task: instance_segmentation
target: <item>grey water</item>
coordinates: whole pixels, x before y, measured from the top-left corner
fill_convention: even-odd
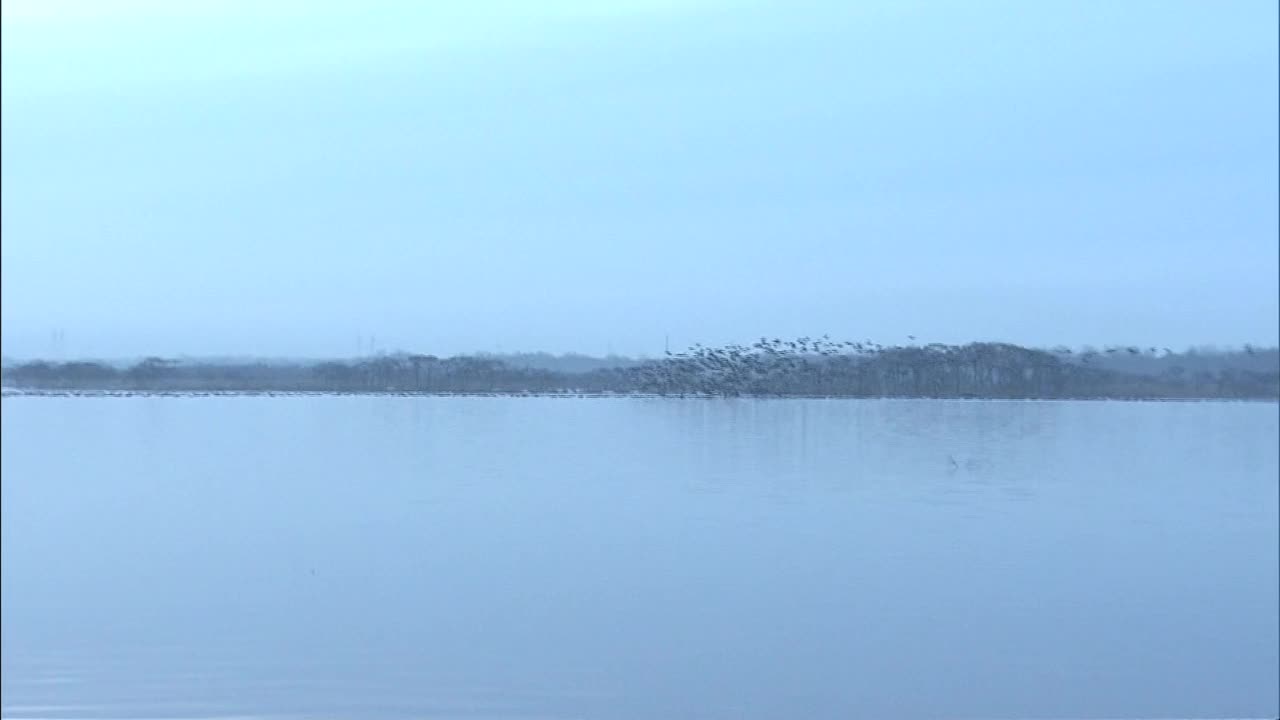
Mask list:
[[[19,398],[3,400],[0,704],[5,718],[1075,718],[1276,717],[1280,710],[1277,404],[1268,403],[1006,402],[375,397]]]

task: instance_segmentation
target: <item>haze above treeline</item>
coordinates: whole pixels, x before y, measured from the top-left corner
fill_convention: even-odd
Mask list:
[[[375,348],[367,352],[327,357],[260,354],[219,354],[203,355],[155,353],[122,357],[65,356],[60,353],[26,356],[5,354],[0,359],[0,365],[11,367],[30,362],[61,363],[92,362],[123,369],[150,358],[159,358],[182,364],[216,365],[263,364],[274,365],[303,365],[338,360],[354,362],[376,357],[404,357],[427,354],[439,357],[472,357],[494,359],[515,367],[573,373],[615,367],[625,367],[663,358],[666,353],[642,354],[528,351],[500,351],[478,350],[456,353],[436,353],[398,348]],[[1265,368],[1278,351],[1278,347],[1247,343],[1239,346],[1223,346],[1212,344],[1193,345],[1182,349],[1139,345],[1023,346],[1029,349],[1045,351],[1069,361],[1081,362],[1092,355],[1098,367],[1131,371],[1143,367],[1158,367],[1187,362],[1204,367],[1252,367]],[[909,342],[900,346],[925,346],[931,343]]]
[[[0,321],[4,354],[20,358],[235,356],[346,357],[400,349],[444,355],[525,349],[657,357],[668,334],[673,347],[741,341],[758,333],[855,332],[903,344],[907,334],[951,344],[991,338],[1031,347],[1091,342],[1157,345],[1280,343],[1280,173],[1280,72],[1275,1],[1022,2],[818,1],[805,3],[644,0],[324,3],[5,0],[0,49],[0,205]]]

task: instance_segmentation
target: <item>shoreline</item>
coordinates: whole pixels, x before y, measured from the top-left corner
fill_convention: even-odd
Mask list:
[[[659,360],[594,359],[595,368],[549,361],[535,367],[517,359],[483,355],[443,357],[408,353],[343,360],[317,360],[288,364],[244,361],[180,360],[150,357],[126,367],[91,360],[56,362],[39,360],[1,367],[0,386],[15,394],[67,396],[207,395],[387,395],[410,396],[860,398],[1135,400],[1280,400],[1280,348],[1202,355],[1193,352],[1157,355],[1155,348],[1108,347],[1101,353],[1090,350],[1074,358],[1069,349],[1048,351],[1002,343],[978,342],[962,345],[884,346],[868,341],[831,341],[825,338],[763,339],[750,345],[694,346]]]
[[[745,395],[734,397],[711,394],[674,394],[558,391],[554,392],[465,392],[415,391],[259,390],[112,390],[1,388],[0,398],[156,398],[254,397],[289,398],[316,397],[499,398],[702,400],[751,400],[756,401],[801,400],[876,401],[1016,402],[1095,402],[1220,403],[1237,402],[1278,404],[1280,397],[1154,397],[1132,396],[1028,397],[963,397],[890,395],[878,396],[828,395]]]

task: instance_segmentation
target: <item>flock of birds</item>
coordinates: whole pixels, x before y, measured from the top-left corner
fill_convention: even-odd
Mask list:
[[[824,334],[820,337],[800,337],[794,340],[762,337],[751,345],[732,344],[721,347],[706,347],[699,343],[682,352],[666,351],[664,359],[633,369],[634,385],[642,391],[659,394],[730,395],[765,394],[788,382],[801,383],[799,376],[808,371],[810,380],[835,364],[846,362],[846,368],[862,360],[891,353],[913,353],[912,359],[957,357],[966,347],[938,343],[918,344],[916,336],[907,334],[908,345],[888,346],[868,339],[860,341],[837,341]],[[1105,357],[1123,356],[1152,358],[1167,357],[1174,353],[1170,348],[1115,345],[1099,350],[1088,348],[1077,351],[1065,346],[1055,347],[1048,353],[1064,361],[1090,365]],[[1246,345],[1246,351],[1252,353],[1253,349]]]
[[[1101,351],[1093,350],[1085,350],[1080,353],[1081,361],[1088,363],[1103,355],[1113,356],[1119,353],[1126,353],[1131,356],[1139,356],[1156,357],[1161,355],[1166,356],[1173,354],[1172,350],[1167,347],[1160,349],[1153,346],[1145,349],[1135,346],[1108,346]],[[1055,347],[1053,351],[1056,355],[1074,355],[1073,350],[1064,346]],[[1246,349],[1252,354],[1252,349],[1247,345]]]
[[[682,353],[667,351],[663,360],[634,368],[636,386],[642,390],[658,394],[740,395],[747,394],[764,394],[767,388],[776,387],[779,380],[796,376],[798,371],[820,369],[836,358],[851,359],[868,357],[906,348],[886,346],[868,339],[861,341],[835,341],[828,334],[820,337],[803,336],[793,340],[762,337],[751,345],[732,344],[721,347],[707,347],[698,342]],[[944,352],[959,348],[933,343],[924,349]],[[908,340],[915,342],[915,336],[907,336]]]

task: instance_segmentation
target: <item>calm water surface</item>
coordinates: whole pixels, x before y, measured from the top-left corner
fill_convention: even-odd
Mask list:
[[[300,398],[6,398],[3,402],[2,706],[8,718],[243,717],[442,718],[1060,718],[1275,717],[1280,711],[1276,404],[298,397]]]

